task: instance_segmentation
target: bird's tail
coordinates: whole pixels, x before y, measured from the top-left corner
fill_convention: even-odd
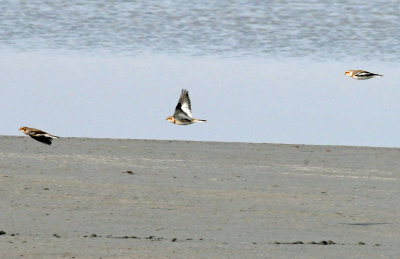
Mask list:
[[[199,119],[193,119],[193,122],[207,122],[207,120]]]

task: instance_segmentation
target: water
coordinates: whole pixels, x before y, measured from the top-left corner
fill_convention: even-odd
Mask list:
[[[304,2],[272,1],[158,1],[0,1],[0,77],[2,122],[0,126],[0,134],[18,135],[17,129],[23,125],[37,127],[59,136],[230,141],[349,145],[400,146],[400,123],[398,119],[400,110],[399,69],[400,13],[398,1],[377,1],[373,3],[358,1],[310,1]],[[194,117],[209,120],[206,124],[183,126],[172,125],[164,119],[172,114],[182,88],[190,89]],[[362,81],[354,80],[343,75],[346,69],[366,69],[372,72],[382,73],[385,77]]]
[[[294,57],[307,57],[320,60],[350,58],[390,61],[400,60],[400,5],[397,0],[373,1],[331,1],[327,0],[299,1],[285,1],[241,0],[201,1],[184,0],[166,1],[153,0],[143,1],[131,1],[85,0],[75,1],[53,0],[33,0],[29,1],[3,0],[0,4],[1,13],[0,20],[0,48],[27,51],[39,51],[46,50],[118,53],[125,55],[136,55],[146,53],[161,53],[193,55],[246,56],[262,56],[271,58]]]

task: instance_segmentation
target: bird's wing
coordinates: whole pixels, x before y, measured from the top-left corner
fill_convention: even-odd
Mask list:
[[[181,95],[179,99],[178,103],[175,109],[174,117],[182,114],[183,113],[187,116],[191,118],[192,116],[191,103],[188,92],[186,89],[182,89]]]
[[[28,134],[28,135],[33,136],[39,136],[47,134],[47,133],[43,131],[38,129],[30,128]]]
[[[56,136],[53,135],[38,129],[31,129],[31,131],[27,134],[32,137],[34,136],[38,137],[42,137],[41,136],[45,137],[57,139],[60,137]]]
[[[52,139],[43,135],[37,136],[31,135],[29,136],[36,140],[40,142],[45,144],[50,145],[52,144]]]
[[[366,71],[359,71],[361,72],[356,72],[355,71],[354,76],[363,77],[379,76],[380,76],[380,75]]]

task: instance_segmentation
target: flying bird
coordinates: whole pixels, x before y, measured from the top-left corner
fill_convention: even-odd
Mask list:
[[[374,77],[380,77],[384,76],[382,75],[377,74],[362,70],[347,70],[344,75],[346,75],[355,79],[359,80],[363,80],[370,79]]]
[[[42,143],[49,145],[51,145],[53,139],[57,139],[60,137],[52,135],[48,133],[38,129],[26,127],[25,126],[18,129],[20,130],[20,131],[34,139]]]
[[[166,120],[171,122],[172,123],[180,125],[189,125],[198,122],[206,122],[206,120],[198,119],[192,117],[191,101],[190,100],[188,91],[186,89],[182,89],[181,95],[179,99],[173,115],[166,118]]]

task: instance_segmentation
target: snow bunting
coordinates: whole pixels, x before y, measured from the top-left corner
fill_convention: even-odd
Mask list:
[[[34,139],[45,144],[51,145],[52,143],[52,139],[57,139],[60,137],[52,135],[48,133],[38,129],[26,127],[24,126],[19,129],[20,131]]]
[[[191,102],[190,100],[188,91],[186,89],[182,89],[181,95],[178,102],[173,115],[166,118],[166,120],[171,122],[172,123],[180,125],[187,125],[192,124],[196,122],[206,122],[206,120],[196,119],[192,117]]]
[[[377,74],[362,70],[348,70],[343,74],[355,79],[362,80],[370,79],[374,77],[382,77],[382,75]]]

